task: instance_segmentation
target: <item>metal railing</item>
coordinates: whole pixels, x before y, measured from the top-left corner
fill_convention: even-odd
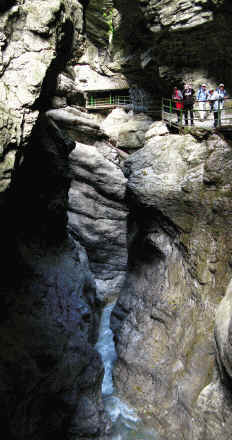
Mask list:
[[[192,108],[186,107],[185,109],[182,101],[177,101],[171,99],[166,98],[162,98],[162,120],[171,126],[180,127],[191,124],[200,127],[204,128],[219,127],[227,127],[232,126],[232,99],[228,98],[223,100],[219,99],[215,101],[209,100],[205,101],[205,108],[201,108],[201,101],[195,101]],[[176,103],[179,102],[179,108],[177,108]]]
[[[157,101],[156,105],[149,104],[142,99],[135,102],[131,98],[130,96],[115,96],[111,95],[107,97],[98,97],[89,95],[86,101],[86,109],[91,110],[112,109],[116,107],[122,107],[131,110],[136,113],[145,113],[157,119],[161,119],[161,100]]]
[[[97,98],[93,96],[89,96],[87,101],[86,104],[86,108],[93,108],[91,109],[98,108],[106,108],[116,106],[126,106],[131,104],[131,100],[129,96],[113,96],[109,96],[104,98]]]

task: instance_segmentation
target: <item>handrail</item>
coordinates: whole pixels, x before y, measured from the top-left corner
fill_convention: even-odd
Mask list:
[[[126,105],[131,104],[131,101],[129,97],[127,96],[114,96],[110,95],[109,97],[103,98],[97,98],[93,96],[88,97],[88,100],[86,104],[86,107],[96,107],[106,105]]]
[[[162,98],[162,120],[170,125],[178,127],[182,127],[184,124],[188,126],[189,118],[192,125],[208,128],[212,124],[215,128],[219,127],[232,125],[232,98],[221,98],[214,100],[210,100],[208,99],[204,101],[199,100],[195,100],[193,104],[192,108],[184,108],[183,100],[175,100],[168,98]],[[200,108],[198,103],[202,103],[203,101],[205,104],[204,108]],[[178,109],[176,103],[181,103]],[[192,111],[192,116],[190,111],[190,110]]]

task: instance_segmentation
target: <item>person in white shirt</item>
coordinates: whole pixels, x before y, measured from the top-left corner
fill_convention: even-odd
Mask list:
[[[218,92],[220,100],[220,109],[223,109],[224,105],[224,99],[227,99],[228,97],[227,91],[225,90],[224,85],[222,82],[219,86],[220,87],[217,87],[216,91]]]
[[[216,129],[216,127],[221,125],[221,113],[219,101],[219,94],[216,89],[210,88],[208,94],[208,101],[210,102],[211,108],[213,112],[214,116],[214,126]]]
[[[202,84],[198,89],[196,98],[198,102],[199,108],[199,118],[202,122],[203,121],[206,119],[207,115],[206,108],[207,94],[206,84]]]
[[[228,94],[224,87],[224,84],[222,83],[218,85],[220,86],[216,88],[217,93],[218,91],[219,97],[219,102],[221,113],[221,120],[223,120],[225,116],[224,115],[225,111],[224,110],[224,100],[228,98]]]

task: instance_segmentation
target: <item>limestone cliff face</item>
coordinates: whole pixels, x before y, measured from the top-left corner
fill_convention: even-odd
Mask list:
[[[165,438],[178,440],[180,431],[184,438],[215,439],[228,433],[228,424],[222,426],[221,402],[224,391],[214,390],[214,400],[218,391],[218,402],[214,401],[214,411],[206,413],[206,409],[199,415],[199,405],[202,409],[203,394],[205,409],[212,396],[206,391],[215,373],[215,353],[213,333],[215,311],[222,298],[231,275],[231,168],[232,154],[231,145],[219,136],[200,133],[196,130],[193,134],[154,136],[147,131],[147,142],[144,148],[131,156],[125,163],[126,174],[128,178],[128,190],[130,195],[131,219],[130,227],[128,277],[113,314],[112,325],[116,333],[118,359],[114,372],[115,382],[120,393],[138,407],[150,423],[154,424]],[[228,393],[224,390],[225,408],[229,406]],[[228,359],[221,343],[219,350],[224,359]],[[218,339],[222,333],[218,323]],[[227,306],[228,321],[227,326],[231,325]],[[214,420],[216,411],[218,415],[218,421]],[[223,341],[225,347],[225,335]]]
[[[72,184],[69,193],[69,225],[74,236],[83,244],[87,251],[92,271],[95,275],[98,299],[106,301],[111,297],[118,296],[124,283],[127,270],[127,218],[128,212],[125,202],[126,183],[127,181],[123,175],[122,170],[109,157],[105,157],[108,151],[113,157],[112,150],[109,146],[99,143],[95,146],[89,146],[78,143],[75,149],[70,156],[71,168],[73,175]]]
[[[191,80],[196,87],[202,80],[213,85],[222,80],[231,89],[231,2],[224,0],[159,1],[153,0],[100,0],[36,0],[11,0],[0,4],[0,135],[1,247],[3,258],[0,301],[1,421],[7,439],[47,440],[53,433],[57,439],[105,438],[111,425],[104,412],[101,395],[102,363],[94,348],[97,337],[100,304],[115,295],[119,296],[112,320],[119,358],[114,373],[115,383],[119,393],[139,410],[141,415],[156,429],[162,439],[213,440],[230,437],[232,407],[230,391],[231,371],[231,286],[218,309],[214,337],[214,316],[231,276],[231,143],[218,134],[196,130],[184,135],[171,135],[161,123],[153,124],[149,116],[124,113],[120,121],[113,113],[101,123],[104,116],[95,117],[85,112],[82,84],[85,78],[79,74],[81,66],[101,76],[124,78],[154,99],[170,92],[173,84]],[[128,154],[119,149],[137,150],[123,163]]]
[[[1,3],[0,27],[1,31],[0,89],[1,99],[1,233],[2,266],[0,283],[1,299],[1,348],[0,352],[1,364],[1,423],[6,439],[47,439],[54,435],[57,439],[103,436],[111,425],[104,411],[100,390],[103,374],[103,363],[94,348],[98,335],[99,309],[96,292],[96,283],[90,268],[86,251],[67,231],[68,193],[72,177],[68,157],[75,145],[65,126],[60,127],[46,110],[54,108],[54,101],[59,101],[79,98],[65,63],[83,51],[83,25],[82,4],[76,1],[17,1]],[[62,79],[57,78],[59,72]]]
[[[67,233],[67,202],[71,176],[68,157],[75,144],[47,117],[41,116],[34,131],[23,160],[16,173],[13,183],[9,189],[2,218],[1,242],[4,259],[1,268],[1,348],[0,352],[1,364],[1,423],[7,439],[15,438],[48,439],[52,434],[59,439],[65,438],[103,436],[110,424],[105,415],[100,392],[103,373],[103,364],[94,347],[97,340],[100,310],[96,295],[96,283],[89,266],[88,257],[84,248]]]
[[[229,54],[231,50],[231,29],[232,11],[231,2],[226,0],[218,1],[193,0],[189,1],[143,0],[129,1],[125,3],[123,0],[115,0],[115,5],[120,15],[120,27],[116,30],[115,41],[123,47],[125,56],[121,58],[121,69],[130,77],[136,77],[137,83],[146,87],[154,97],[161,94],[170,94],[172,86],[176,83],[181,85],[185,81],[191,81],[195,87],[203,81],[211,85],[223,81],[231,89],[231,58]]]
[[[57,439],[104,437],[110,427],[110,422],[104,411],[101,394],[103,371],[102,361],[94,347],[97,340],[100,309],[99,303],[110,295],[118,294],[124,281],[127,263],[126,223],[127,211],[124,200],[126,180],[119,166],[120,159],[97,122],[78,107],[83,104],[83,98],[76,85],[72,63],[83,54],[84,24],[83,9],[87,2],[57,1],[50,2],[18,1],[4,5],[1,17],[1,80],[0,87],[2,100],[1,159],[1,247],[4,258],[0,281],[1,297],[1,423],[7,439],[45,439],[54,434]],[[68,206],[70,210],[70,220],[68,228]]]
[[[42,1],[16,0],[13,5],[8,3],[0,17],[0,102],[1,136],[0,140],[1,146],[1,191],[5,190],[10,183],[12,170],[14,166],[15,154],[18,149],[27,143],[37,119],[41,105],[39,101],[42,85],[46,89],[44,93],[47,100],[54,84],[55,71],[65,66],[72,49],[76,47],[78,39],[81,45],[81,33],[83,24],[82,5],[74,0],[63,1],[63,0]],[[49,77],[49,68],[53,73],[53,78]]]

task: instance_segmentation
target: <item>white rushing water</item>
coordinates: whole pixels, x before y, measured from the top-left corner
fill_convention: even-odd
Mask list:
[[[106,306],[103,311],[100,325],[98,341],[96,345],[96,349],[100,354],[104,363],[105,371],[102,387],[102,391],[105,408],[112,420],[113,427],[111,439],[114,440],[159,440],[154,429],[145,427],[133,408],[129,407],[114,394],[114,389],[112,377],[112,370],[114,362],[117,357],[112,332],[110,328],[110,316],[115,303],[111,303]]]

